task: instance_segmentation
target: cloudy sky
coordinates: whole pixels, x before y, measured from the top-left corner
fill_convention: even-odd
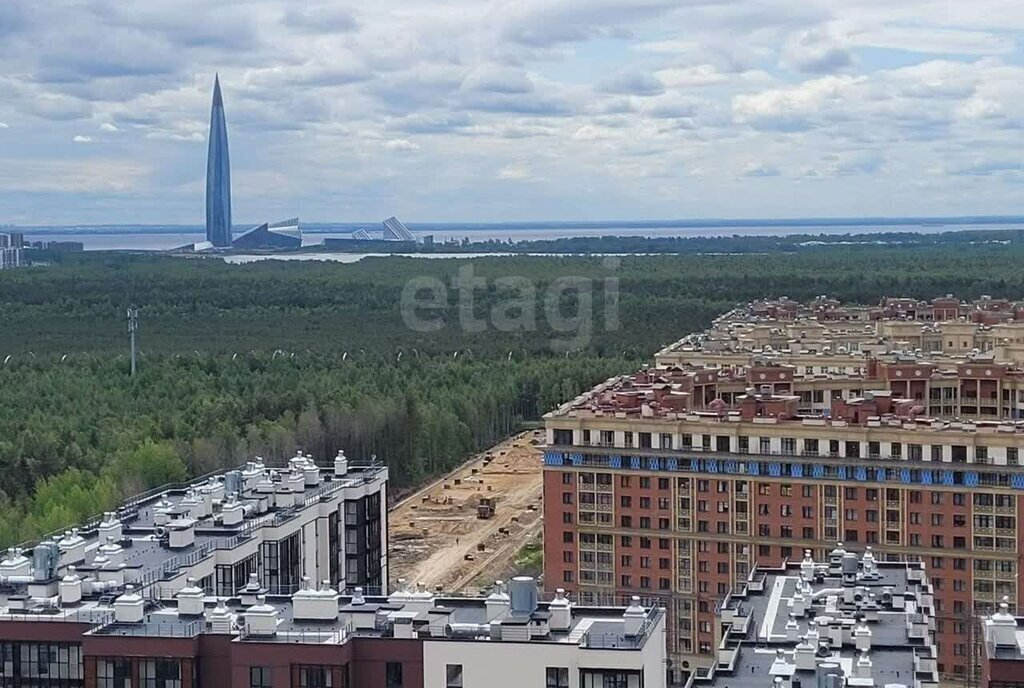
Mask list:
[[[222,77],[231,145],[235,218],[241,224],[298,214],[308,221],[364,221],[397,214],[409,221],[995,214],[1024,213],[1024,53],[1024,4],[1018,0],[397,0],[132,0],[0,0],[0,223],[202,223],[208,111],[214,72]]]

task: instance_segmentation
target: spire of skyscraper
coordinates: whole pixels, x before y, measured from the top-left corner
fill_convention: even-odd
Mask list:
[[[215,78],[212,106],[209,140],[206,193],[206,231],[207,240],[217,247],[230,247],[232,239],[232,232],[230,166],[227,131],[223,102],[218,74]]]

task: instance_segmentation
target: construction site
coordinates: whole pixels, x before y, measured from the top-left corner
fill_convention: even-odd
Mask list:
[[[442,588],[446,593],[475,592],[516,571],[515,557],[523,547],[540,538],[542,527],[542,475],[541,456],[537,446],[543,439],[539,430],[519,434],[478,455],[452,472],[396,504],[389,514],[391,544],[389,562],[392,584],[400,578]]]

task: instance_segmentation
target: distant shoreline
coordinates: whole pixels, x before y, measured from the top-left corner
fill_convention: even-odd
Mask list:
[[[956,216],[952,217],[901,217],[750,219],[711,218],[684,220],[628,220],[560,221],[472,222],[408,222],[409,228],[419,233],[500,232],[512,232],[536,230],[573,231],[620,229],[629,230],[657,229],[661,230],[738,229],[770,228],[775,230],[789,228],[805,230],[809,228],[879,227],[917,228],[921,231],[931,233],[944,228],[953,229],[969,225],[1024,225],[1024,216]],[[19,231],[38,235],[51,234],[74,235],[105,234],[192,234],[205,232],[203,225],[173,224],[101,224],[83,223],[72,225],[0,225],[0,232]],[[378,226],[378,221],[329,223],[317,222],[302,224],[303,232],[307,234],[347,233],[358,229]],[[253,225],[236,225],[235,232],[247,231]]]

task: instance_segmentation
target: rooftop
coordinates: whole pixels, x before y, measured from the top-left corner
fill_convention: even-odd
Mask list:
[[[869,548],[860,556],[838,546],[822,564],[811,560],[809,551],[801,563],[789,563],[778,569],[755,568],[737,592],[731,593],[721,602],[720,615],[723,631],[715,665],[692,675],[687,688],[710,686],[733,688],[827,686],[820,678],[831,673],[842,677],[847,687],[901,685],[916,688],[937,688],[938,680],[933,625],[933,591],[921,564],[878,562]]]
[[[187,570],[222,551],[248,546],[261,529],[278,527],[300,516],[309,507],[334,498],[362,496],[363,492],[379,490],[387,479],[387,468],[380,464],[351,466],[342,451],[330,467],[319,467],[310,456],[299,454],[282,467],[270,468],[259,458],[237,469],[199,478],[189,483],[165,486],[128,500],[120,507],[75,528],[9,550],[0,563],[0,600],[24,595],[22,605],[31,609],[55,594],[60,580],[69,574],[80,578],[85,598],[119,592],[130,584],[147,597],[160,598],[162,583],[186,575]]]
[[[341,644],[353,637],[424,639],[494,642],[505,641],[570,644],[581,648],[639,650],[660,631],[664,609],[639,607],[639,597],[628,607],[582,607],[571,602],[560,589],[551,601],[539,602],[535,580],[523,576],[512,580],[508,590],[499,580],[488,597],[471,598],[438,596],[421,585],[414,591],[403,585],[388,597],[364,596],[358,587],[352,595],[340,595],[325,583],[316,590],[307,582],[291,596],[268,595],[254,576],[238,597],[227,599],[208,596],[191,580],[172,600],[161,603],[145,599],[131,588],[115,598],[63,602],[30,612],[7,606],[0,609],[0,622],[64,622],[88,624],[90,635],[171,638],[192,638],[205,633],[230,634],[236,642]]]

